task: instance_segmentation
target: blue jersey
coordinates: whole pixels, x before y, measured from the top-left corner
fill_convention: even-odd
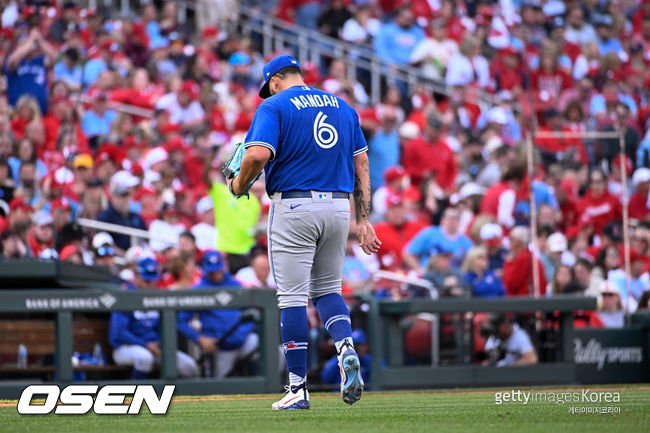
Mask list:
[[[30,94],[38,101],[42,114],[47,113],[48,105],[47,90],[48,82],[45,56],[41,55],[28,60],[24,59],[19,62],[15,70],[8,69],[8,60],[5,61],[3,71],[6,75],[8,100],[10,105],[14,107],[21,95]]]
[[[197,342],[200,335],[203,335],[219,339],[219,348],[222,350],[232,350],[241,347],[254,327],[254,323],[248,322],[240,324],[225,340],[221,341],[223,336],[233,328],[238,322],[241,314],[239,310],[214,309],[216,310],[202,310],[197,312],[202,326],[201,333],[191,327],[190,322],[195,313],[192,311],[180,311],[178,314],[178,327],[179,331],[192,341]],[[218,284],[212,282],[205,275],[200,283],[195,286],[193,290],[221,288],[234,288],[241,287],[241,283],[234,279],[230,274],[226,274],[224,280]]]
[[[155,310],[149,311],[113,312],[111,315],[109,331],[109,341],[112,347],[116,348],[122,345],[136,345],[145,346],[149,342],[155,341],[160,342],[159,327],[159,312]]]
[[[271,158],[265,167],[267,191],[269,195],[275,192],[295,190],[337,191],[352,193],[354,188],[354,156],[367,151],[367,145],[361,130],[357,113],[343,100],[326,92],[306,86],[298,85],[285,90],[263,101],[258,108],[245,141],[245,146],[265,146],[273,152]]]
[[[439,226],[431,226],[420,231],[405,247],[405,251],[419,257],[421,266],[425,268],[431,256],[437,254],[437,250],[440,246],[446,250],[453,251],[453,257],[450,265],[453,268],[459,269],[466,253],[472,248],[473,244],[471,240],[466,236],[461,234],[451,238],[444,233]]]

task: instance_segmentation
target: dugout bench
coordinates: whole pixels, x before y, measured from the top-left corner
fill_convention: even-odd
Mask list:
[[[0,361],[0,379],[33,378],[45,381],[50,381],[54,380],[55,367],[51,361],[56,352],[55,321],[47,318],[27,319],[22,316],[18,316],[13,320],[4,319],[0,321]],[[72,335],[74,352],[85,353],[92,353],[96,343],[99,343],[108,363],[101,365],[82,364],[74,367],[74,371],[87,373],[89,380],[100,378],[112,377],[121,379],[130,378],[131,366],[120,366],[111,363],[112,348],[108,341],[108,334],[109,320],[108,315],[104,314],[99,317],[91,317],[81,314],[76,314],[73,320],[73,331]],[[26,345],[30,362],[26,368],[18,368],[15,363],[18,347],[21,343]]]
[[[160,378],[146,381],[155,386],[159,393],[165,384],[176,384],[176,394],[215,394],[276,392],[280,390],[279,358],[279,316],[274,291],[261,289],[156,291],[118,291],[98,289],[68,290],[24,290],[0,290],[0,318],[15,314],[43,316],[49,314],[54,315],[54,375],[57,384],[69,384],[73,378],[72,356],[75,346],[72,336],[90,328],[75,324],[77,317],[73,322],[73,314],[84,313],[108,313],[113,311],[160,310],[161,352]],[[262,314],[258,331],[260,338],[260,374],[256,376],[219,379],[209,378],[179,379],[176,366],[177,335],[176,316],[178,310],[227,309],[258,308]],[[0,382],[0,398],[16,399],[28,384],[34,383],[34,380],[14,380],[10,382]],[[48,349],[52,341],[42,335],[49,335],[49,325],[41,324],[42,328],[35,339],[42,339],[40,349]],[[18,349],[15,342],[7,348],[14,355]],[[94,346],[95,340],[91,331],[87,341]],[[113,381],[95,380],[96,384],[117,383]],[[119,380],[121,384],[133,382],[129,380]],[[38,345],[33,347],[33,351],[38,351]]]

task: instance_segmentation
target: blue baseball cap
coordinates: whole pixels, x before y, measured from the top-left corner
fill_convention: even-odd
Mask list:
[[[300,65],[296,59],[288,55],[279,55],[270,60],[263,68],[263,72],[264,82],[259,92],[259,98],[265,99],[271,96],[268,85],[270,78],[274,76],[279,71],[287,67],[294,66],[300,68]]]
[[[367,344],[367,337],[365,332],[361,329],[356,329],[352,331],[352,338],[355,344]]]
[[[201,262],[203,270],[206,272],[212,272],[225,270],[224,260],[221,253],[217,251],[209,251],[204,254]]]
[[[239,51],[238,51],[234,53],[229,57],[229,64],[232,66],[242,65],[246,65],[250,63],[251,59],[250,58],[246,53]]]
[[[158,280],[159,274],[159,270],[157,261],[153,258],[147,257],[140,260],[137,265],[137,272],[140,277],[145,281],[149,282]]]

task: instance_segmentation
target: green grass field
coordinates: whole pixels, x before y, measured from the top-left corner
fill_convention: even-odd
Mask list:
[[[620,406],[620,414],[571,414],[567,404],[530,402],[526,405],[511,402],[495,405],[495,391],[509,391],[511,388],[467,390],[443,390],[400,392],[366,392],[361,401],[350,407],[343,403],[337,394],[311,394],[311,411],[273,411],[269,408],[279,395],[176,397],[166,416],[151,416],[145,407],[139,416],[99,416],[92,414],[77,416],[21,416],[16,412],[15,402],[0,402],[0,432],[70,433],[77,432],[92,433],[115,432],[123,433],[144,432],[160,433],[167,432],[193,433],[206,432],[341,432],[390,432],[405,433],[428,432],[474,432],[479,433],[520,431],[525,432],[563,433],[574,432],[621,432],[630,433],[650,431],[650,386],[645,385],[585,387],[595,391],[620,391],[621,402],[614,404],[577,404],[584,406]],[[565,391],[579,392],[582,387],[538,388],[534,391],[553,392]]]

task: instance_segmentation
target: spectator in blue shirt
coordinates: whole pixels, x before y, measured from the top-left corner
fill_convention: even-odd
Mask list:
[[[91,108],[84,115],[81,120],[81,128],[85,135],[90,139],[101,135],[105,135],[110,132],[112,124],[115,120],[117,116],[117,112],[108,108],[108,98],[105,92],[99,92],[94,95],[93,102]]]
[[[505,295],[505,291],[501,281],[494,272],[489,269],[489,264],[487,250],[484,246],[478,246],[472,248],[467,254],[463,263],[462,271],[468,284],[472,289],[473,296],[478,297],[501,297]]]
[[[375,51],[379,57],[389,63],[404,65],[409,64],[412,53],[419,42],[425,38],[424,32],[419,26],[415,24],[414,15],[409,4],[400,7],[394,20],[383,25],[380,29],[374,41],[374,45]]]
[[[374,191],[383,186],[384,182],[383,174],[388,168],[399,164],[400,158],[400,150],[399,137],[396,130],[397,120],[397,112],[394,107],[386,106],[386,108],[382,113],[380,127],[370,141],[368,145],[368,158],[372,169],[370,173],[370,181],[372,190]]]
[[[142,217],[138,214],[130,211],[130,202],[132,195],[132,190],[138,183],[138,179],[129,173],[122,171],[117,173],[112,177],[110,187],[110,199],[108,207],[98,215],[97,220],[104,222],[145,230],[146,228]],[[131,240],[130,236],[123,234],[109,232],[113,238],[116,246],[125,251],[131,246]]]
[[[3,72],[6,76],[8,101],[11,106],[15,106],[19,98],[25,94],[30,94],[37,99],[42,113],[48,113],[47,98],[48,78],[48,67],[56,56],[57,52],[46,40],[37,28],[32,28],[29,34],[6,58],[3,68]]]
[[[113,61],[114,55],[121,49],[118,43],[110,39],[106,39],[99,45],[99,56],[88,61],[83,68],[83,85],[89,87],[93,85],[104,71],[108,70]],[[120,67],[120,71],[122,74],[122,70]]]
[[[149,3],[143,6],[141,16],[142,20],[145,27],[146,33],[149,39],[149,49],[154,50],[166,47],[169,45],[169,40],[162,35],[162,31],[160,25],[157,21],[157,12],[155,4]]]
[[[257,334],[253,332],[254,324],[250,322],[240,323],[241,312],[237,310],[214,309],[216,310],[182,311],[178,313],[178,328],[181,333],[200,347],[205,354],[214,354],[213,376],[222,378],[228,375],[238,360],[247,358],[258,348],[259,338]],[[241,284],[233,278],[226,268],[223,256],[218,251],[209,251],[204,254],[201,263],[204,277],[193,289],[242,288]],[[201,328],[200,332],[191,326],[190,321],[197,315],[201,323]]]
[[[610,53],[616,53],[623,61],[623,57],[627,57],[620,42],[617,38],[612,37],[612,18],[608,15],[600,17],[596,24],[597,41],[599,46],[601,58]]]
[[[453,207],[449,207],[444,212],[439,226],[432,226],[424,229],[417,234],[405,248],[403,256],[404,263],[411,269],[418,270],[421,275],[428,262],[430,257],[442,247],[442,249],[452,251],[453,256],[450,264],[452,268],[458,270],[467,252],[473,245],[472,241],[466,236],[459,231],[459,211]]]
[[[55,64],[53,69],[54,73],[54,79],[63,81],[67,84],[71,91],[77,91],[81,89],[82,81],[82,67],[78,64],[79,60],[79,53],[77,49],[71,47],[64,52],[61,60]]]

